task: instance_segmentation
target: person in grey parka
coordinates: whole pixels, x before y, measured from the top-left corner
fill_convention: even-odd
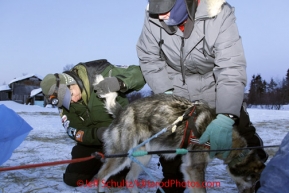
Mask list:
[[[216,109],[217,116],[207,128],[205,133],[200,137],[200,143],[211,142],[211,149],[224,149],[231,148],[232,142],[232,125],[237,124],[241,135],[245,137],[249,146],[262,146],[263,144],[250,121],[248,114],[243,106],[244,89],[246,85],[246,62],[242,42],[235,20],[234,8],[229,5],[225,0],[150,0],[145,15],[145,19],[142,31],[137,44],[137,52],[139,59],[140,66],[146,81],[154,93],[169,93],[190,99],[191,101],[200,100],[207,102],[210,106]],[[176,179],[176,175],[182,178],[182,176],[177,168],[178,174],[173,172],[173,166],[178,167],[181,162],[179,157],[169,163],[160,157],[160,163],[162,164],[164,177],[163,181],[171,178]],[[264,162],[267,160],[267,153],[262,149],[258,149],[258,154]],[[175,189],[171,187],[164,192],[174,192],[183,191],[183,188]],[[217,152],[211,152],[209,157],[213,158]],[[222,152],[225,159],[229,152]]]

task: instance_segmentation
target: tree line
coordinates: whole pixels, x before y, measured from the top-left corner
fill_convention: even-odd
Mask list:
[[[277,109],[279,110],[282,106],[283,105],[289,104],[289,70],[288,68],[285,78],[284,78],[280,81],[279,82],[271,78],[270,82],[263,80],[260,74],[254,75],[253,74],[252,79],[250,83],[250,87],[249,92],[247,97],[245,97],[247,103],[249,107],[253,105],[260,105],[266,108],[271,109]]]
[[[285,78],[284,78],[280,81],[275,80],[271,78],[270,82],[263,80],[260,74],[254,75],[252,77],[252,81],[251,79],[249,93],[245,95],[245,99],[244,99],[248,106],[249,107],[260,105],[263,108],[271,109],[275,109],[279,110],[283,105],[285,105],[289,104],[289,70],[288,68]],[[135,92],[131,93],[127,96],[130,102],[131,102],[137,99],[152,95],[154,94],[152,91],[144,93],[140,92]]]

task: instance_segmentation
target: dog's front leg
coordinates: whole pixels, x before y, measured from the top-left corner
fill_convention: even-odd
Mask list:
[[[130,170],[126,177],[126,183],[127,187],[131,193],[139,193],[138,188],[143,188],[143,184],[140,183],[138,179],[139,174],[144,170],[142,168],[138,163],[132,162]],[[151,158],[151,155],[148,155],[140,157],[137,158],[140,163],[144,166],[147,166]],[[141,149],[143,149],[142,147]]]
[[[182,158],[183,162],[181,166],[181,170],[184,176],[184,179],[186,183],[187,188],[189,189],[191,193],[205,193],[207,189],[203,186],[202,186],[205,181],[205,171],[208,163],[209,157],[207,153],[191,153],[184,155]]]
[[[106,186],[106,182],[108,178],[109,177],[107,177],[102,179],[98,178],[97,177],[98,185],[97,193],[105,193]]]
[[[99,183],[98,186],[98,192],[104,192],[104,190],[108,187],[107,180],[108,180],[110,176],[114,175],[121,171],[125,168],[130,166],[131,160],[126,157],[123,157],[119,158],[113,158],[107,159],[99,171],[96,178]]]

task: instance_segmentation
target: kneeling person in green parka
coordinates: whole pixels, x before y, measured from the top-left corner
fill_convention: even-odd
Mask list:
[[[125,95],[130,92],[139,90],[146,84],[139,66],[133,65],[124,68],[115,66],[103,59],[78,64],[69,71],[61,73],[49,74],[45,76],[41,83],[42,91],[46,98],[49,104],[55,105],[59,108],[63,125],[69,137],[77,142],[71,151],[72,159],[90,156],[94,152],[103,152],[102,134],[112,121],[112,116],[108,113],[104,107],[103,99],[100,99],[95,92],[96,89],[98,93],[104,93],[118,91],[117,101],[120,105],[124,106],[128,104],[128,100]],[[68,165],[64,174],[63,179],[66,184],[74,187],[88,183],[98,172],[102,165],[101,159],[92,159],[84,162],[74,163]],[[128,170],[127,168],[109,179],[116,182],[124,180]],[[94,86],[95,76],[100,74],[105,78],[96,87]]]

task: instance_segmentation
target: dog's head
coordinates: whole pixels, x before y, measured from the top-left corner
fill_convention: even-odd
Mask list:
[[[252,193],[256,191],[254,191],[256,182],[258,181],[261,175],[261,173],[265,167],[265,165],[260,159],[257,154],[255,150],[251,150],[248,152],[242,153],[242,156],[231,160],[231,161],[228,165],[227,169],[231,176],[234,180],[235,181],[238,188],[238,191],[242,193]]]

